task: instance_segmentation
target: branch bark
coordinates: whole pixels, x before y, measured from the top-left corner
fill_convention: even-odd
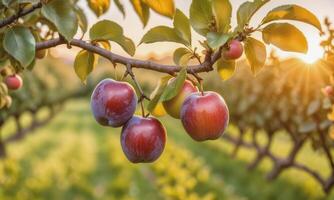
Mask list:
[[[5,19],[0,21],[0,28],[2,28],[13,23],[19,19],[20,18],[31,13],[37,9],[41,8],[42,7],[42,3],[40,2],[38,3],[33,5],[32,7],[22,10],[15,14]]]
[[[163,73],[167,73],[172,75],[177,72],[181,70],[181,66],[169,65],[165,65],[156,63],[149,61],[145,61],[126,57],[116,54],[97,46],[91,44],[79,39],[73,39],[69,45],[78,47],[85,50],[95,53],[107,59],[113,63],[123,64],[125,66],[129,65],[135,68],[140,68],[159,72]],[[213,64],[221,57],[222,49],[222,47],[212,55],[206,56],[205,61],[201,64],[189,66],[187,70],[189,74],[193,73],[208,72],[213,70]],[[36,46],[36,50],[47,49],[66,44],[68,44],[64,39],[60,37],[60,38],[53,39],[37,43]]]

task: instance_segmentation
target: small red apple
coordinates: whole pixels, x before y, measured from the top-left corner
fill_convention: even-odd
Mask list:
[[[8,88],[8,89],[13,90],[17,90],[21,88],[23,84],[22,78],[19,75],[15,74],[13,75],[7,76],[4,81]]]
[[[181,113],[181,120],[184,127],[186,131],[193,139],[197,141],[214,140],[219,138],[224,132],[228,124],[229,120],[229,111],[227,106],[223,98],[218,94],[214,92],[206,92],[202,93],[198,92],[199,93],[194,93],[187,97],[185,101],[182,106]]]
[[[135,91],[131,85],[125,82],[121,82],[115,81],[111,79],[105,79],[98,84],[94,90],[91,99],[91,105],[92,111],[97,122],[104,126],[120,127],[126,123],[133,115],[136,109],[137,101],[137,97]]]
[[[322,89],[323,94],[328,97],[333,97],[334,95],[334,90],[333,86],[327,85],[329,86],[327,86],[323,88]]]
[[[133,116],[124,126],[122,130],[121,137],[121,144],[123,151],[128,159],[130,161],[134,163],[148,163],[153,162],[159,158],[163,151],[165,146],[166,140],[166,131],[163,125],[156,118],[150,117],[146,118],[137,116]]]
[[[225,51],[224,52],[223,54],[225,59],[229,60],[233,60],[237,59],[241,57],[243,53],[243,46],[240,41],[236,40],[232,40],[229,44],[229,49]]]
[[[187,97],[191,94],[198,91],[197,87],[194,86],[191,81],[186,80],[182,88],[178,94],[170,100],[163,102],[163,105],[167,113],[174,118],[179,119],[180,117],[181,106],[186,98]],[[175,79],[171,79],[170,83],[169,84],[173,81],[175,81]]]

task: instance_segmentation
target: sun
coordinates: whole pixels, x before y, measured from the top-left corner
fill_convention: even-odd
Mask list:
[[[313,64],[315,63],[323,57],[324,53],[324,49],[319,45],[321,40],[321,38],[312,34],[306,34],[308,42],[308,50],[307,54],[299,54],[298,57],[303,61],[308,64]]]
[[[322,58],[323,54],[321,53],[309,52],[308,54],[304,54],[299,56],[301,60],[304,60],[302,61],[308,64],[313,64],[315,63]]]

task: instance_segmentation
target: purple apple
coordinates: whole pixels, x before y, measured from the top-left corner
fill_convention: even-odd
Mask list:
[[[137,97],[135,91],[131,85],[125,82],[121,82],[115,81],[111,79],[105,79],[98,84],[94,90],[91,99],[91,107],[95,118],[98,123],[104,126],[119,127],[123,125],[133,116],[136,109],[137,101]]]
[[[162,124],[156,118],[150,117],[146,118],[137,116],[133,116],[124,126],[122,130],[121,137],[121,144],[123,151],[128,159],[130,161],[134,163],[148,163],[153,162],[159,158],[163,151],[165,147],[166,139],[166,130]]]

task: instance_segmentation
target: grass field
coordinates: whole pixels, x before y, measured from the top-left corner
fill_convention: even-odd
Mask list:
[[[262,163],[259,169],[254,171],[247,171],[245,167],[247,161],[254,156],[254,152],[247,150],[242,150],[238,155],[236,160],[229,157],[232,146],[222,140],[205,143],[196,143],[189,139],[179,122],[168,117],[161,119],[166,126],[168,133],[168,141],[166,149],[162,157],[155,164],[136,165],[130,164],[123,155],[119,142],[120,129],[104,128],[96,124],[90,112],[88,101],[80,100],[67,104],[65,111],[60,114],[47,126],[40,129],[23,141],[9,146],[8,152],[10,156],[5,160],[0,162],[0,199],[137,199],[141,200],[172,199],[193,200],[228,199],[237,200],[241,199],[264,200],[334,199],[334,193],[329,197],[325,198],[317,184],[308,176],[294,170],[288,170],[278,180],[268,183],[264,178],[265,173],[270,167],[270,162],[266,161]],[[298,159],[322,170],[325,175],[327,172],[327,166],[317,153],[312,152],[307,145]],[[289,147],[283,135],[274,143],[274,149],[277,154],[285,154]],[[13,128],[10,123],[2,130],[5,134]],[[234,132],[232,126],[229,132]]]

